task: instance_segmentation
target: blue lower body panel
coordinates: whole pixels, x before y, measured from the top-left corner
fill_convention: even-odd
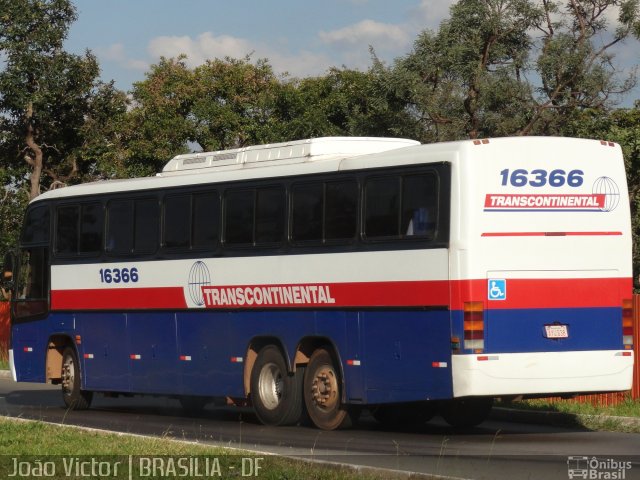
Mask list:
[[[76,344],[83,375],[83,389],[95,391],[171,395],[192,395],[244,397],[244,360],[252,337],[265,336],[277,338],[292,363],[300,340],[309,337],[324,338],[337,350],[344,378],[346,398],[349,403],[389,403],[448,398],[452,397],[450,312],[444,310],[393,310],[373,311],[341,310],[295,310],[233,311],[53,313],[47,319],[14,324],[12,344],[19,381],[44,382],[47,344],[52,335],[63,335],[74,341],[80,335],[80,342]]]

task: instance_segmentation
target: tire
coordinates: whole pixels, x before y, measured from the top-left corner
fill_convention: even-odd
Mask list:
[[[304,376],[304,399],[308,415],[312,423],[318,428],[324,430],[334,430],[340,428],[347,428],[352,425],[353,419],[347,407],[341,403],[342,391],[342,384],[334,358],[326,349],[318,349],[312,354]]]
[[[74,348],[70,347],[66,347],[63,352],[61,379],[63,400],[66,407],[72,410],[85,410],[90,407],[93,395],[93,392],[81,390],[81,373],[77,355]]]
[[[467,428],[476,426],[486,420],[490,413],[493,405],[493,398],[487,397],[467,397],[445,401],[441,407],[440,414],[449,425],[456,428]]]
[[[372,416],[386,427],[403,427],[421,425],[427,422],[433,418],[437,412],[436,404],[432,402],[421,402],[417,403],[412,403],[396,405],[380,405],[371,409]]]
[[[302,388],[303,370],[299,369],[293,374],[289,373],[286,363],[279,349],[273,345],[267,345],[260,350],[251,373],[250,385],[251,391],[251,398],[257,417],[263,424],[275,426],[282,425],[293,425],[299,422],[303,413]]]

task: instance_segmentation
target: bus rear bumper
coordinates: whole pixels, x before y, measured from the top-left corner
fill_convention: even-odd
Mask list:
[[[452,358],[453,393],[454,397],[576,393],[622,391],[631,389],[633,373],[633,352],[617,350],[599,351],[547,352],[492,354],[455,355]]]

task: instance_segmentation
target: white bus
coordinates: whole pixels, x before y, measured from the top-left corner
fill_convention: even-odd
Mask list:
[[[438,412],[453,426],[473,426],[487,418],[493,397],[564,395],[627,390],[631,387],[633,363],[631,309],[632,284],[630,215],[623,159],[619,146],[608,142],[562,138],[521,137],[422,145],[410,140],[379,138],[325,138],[177,156],[155,177],[84,184],[44,193],[29,204],[18,249],[5,260],[5,269],[14,266],[11,366],[16,381],[60,383],[67,406],[87,409],[94,394],[160,394],[178,398],[186,408],[202,408],[207,402],[253,405],[259,420],[269,425],[296,424],[306,412],[317,428],[332,429],[347,425],[366,407],[381,421],[425,421]]]

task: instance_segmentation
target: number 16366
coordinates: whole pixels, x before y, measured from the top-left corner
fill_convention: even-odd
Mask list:
[[[136,267],[130,268],[110,268],[100,269],[99,273],[101,283],[133,283],[138,282],[139,278],[139,273]]]

